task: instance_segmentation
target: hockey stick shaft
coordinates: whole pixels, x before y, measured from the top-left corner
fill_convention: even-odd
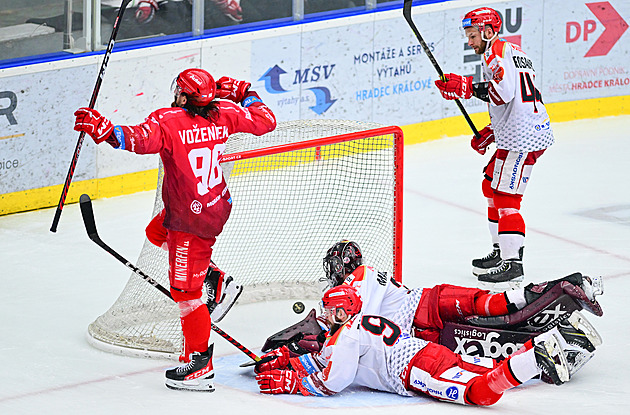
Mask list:
[[[113,256],[136,274],[153,286],[158,290],[169,298],[173,299],[169,290],[163,286],[157,281],[145,273],[133,264],[127,260],[106,244],[99,236],[96,227],[92,205],[90,197],[86,194],[80,195],[80,207],[85,227],[89,238],[100,247]],[[224,331],[212,323],[210,328],[257,363],[262,359]]]
[[[114,23],[110,39],[108,43],[92,94],[89,104],[90,109],[94,108],[96,101],[103,79],[115,42],[116,38],[124,12],[131,0],[123,0],[118,12],[117,17]],[[79,136],[62,190],[59,201],[50,230],[52,233],[56,232],[66,198],[75,170],[84,139],[86,133],[82,131]]]
[[[420,43],[425,53],[438,73],[439,77],[443,80],[446,79],[442,70],[430,49],[421,35],[414,22],[411,15],[411,9],[413,0],[404,0],[403,11],[404,17]],[[457,105],[476,137],[481,137],[473,122],[459,99],[454,99]]]

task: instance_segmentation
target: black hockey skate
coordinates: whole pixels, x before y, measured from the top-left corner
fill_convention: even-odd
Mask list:
[[[489,254],[482,258],[474,259],[472,261],[472,265],[473,269],[472,271],[473,275],[478,276],[488,273],[491,269],[495,268],[500,265],[501,260],[499,243],[495,243],[493,246],[493,250]],[[522,245],[519,249],[519,258],[522,262],[524,248]]]
[[[196,391],[211,392],[215,390],[213,382],[214,375],[212,359],[213,349],[213,343],[207,351],[202,353],[196,352],[192,353],[190,362],[186,364],[167,370],[165,374],[166,378],[165,384],[169,389]]]
[[[561,347],[559,338],[555,334],[551,334],[546,340],[535,343],[534,350],[537,365],[541,370],[541,377],[547,378],[556,385],[561,385],[569,380],[569,372],[567,358]]]
[[[485,289],[496,292],[511,289],[519,288],[520,284],[524,279],[523,267],[521,259],[508,259],[506,260],[501,260],[498,266],[486,273],[478,276],[479,287]]]
[[[211,315],[212,322],[220,322],[233,306],[241,294],[243,289],[242,285],[237,284],[232,277],[227,275],[222,271],[213,263],[210,264],[204,283],[206,288],[207,296],[206,304]]]
[[[567,320],[561,323],[549,333],[554,333],[564,354],[566,356],[569,378],[572,378],[594,355],[595,351],[595,347],[601,345],[602,341],[600,336],[582,315],[578,312],[574,312]],[[541,373],[541,380],[547,383],[556,383],[554,379],[549,376],[545,373]]]
[[[478,276],[487,273],[489,269],[496,267],[499,263],[501,261],[499,243],[493,244],[493,250],[489,254],[482,258],[472,259],[473,272],[472,270],[473,275]]]

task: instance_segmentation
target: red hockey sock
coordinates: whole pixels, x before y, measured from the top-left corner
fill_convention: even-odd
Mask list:
[[[501,364],[494,369],[479,377],[471,384],[466,393],[466,399],[471,403],[477,405],[491,405],[497,402],[505,391],[521,384],[512,374],[509,367],[508,360],[504,360]]]
[[[186,345],[186,354],[197,351],[198,352],[203,352],[207,350],[211,326],[211,321],[209,312],[207,307],[204,305],[197,308],[193,311],[180,319],[181,321],[183,334]]]
[[[485,375],[475,378],[466,391],[466,402],[470,404],[487,406],[496,403],[501,397],[503,393],[497,393],[490,389]]]
[[[488,205],[487,213],[487,217],[490,222],[497,223],[499,220],[499,214],[494,202],[494,192],[491,186],[491,180],[484,179],[482,183],[482,194],[486,197]]]
[[[475,298],[475,314],[485,316],[492,316],[508,314],[508,307],[507,309],[508,300],[504,293],[491,294],[488,293],[482,294]]]

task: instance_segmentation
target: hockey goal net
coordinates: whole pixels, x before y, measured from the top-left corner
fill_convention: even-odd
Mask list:
[[[358,242],[368,263],[401,279],[402,231],[402,189],[403,137],[400,128],[350,121],[328,120],[302,120],[279,123],[275,131],[259,137],[248,134],[234,134],[228,141],[222,164],[233,201],[231,216],[213,248],[213,262],[245,287],[237,304],[276,299],[317,299],[321,297],[322,260],[328,248],[344,238]],[[175,303],[133,273],[124,290],[108,311],[96,319],[88,328],[88,339],[92,345],[104,350],[132,355],[175,358],[179,356],[183,342],[178,309]],[[166,252],[146,240],[136,265],[164,286],[168,287],[168,261]],[[153,213],[157,214],[163,207],[161,195],[162,170],[161,165]]]

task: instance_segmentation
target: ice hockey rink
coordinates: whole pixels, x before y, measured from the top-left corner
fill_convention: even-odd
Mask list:
[[[600,299],[605,315],[600,318],[584,312],[604,339],[594,358],[569,382],[559,387],[532,380],[506,393],[495,406],[484,409],[439,402],[423,397],[408,398],[364,389],[351,389],[329,398],[260,395],[251,368],[239,368],[248,358],[215,333],[215,393],[196,393],[168,390],[164,385],[164,369],[175,364],[171,361],[120,356],[95,349],[86,342],[87,325],[111,306],[129,279],[130,271],[87,238],[77,203],[65,206],[57,234],[49,232],[55,209],[48,209],[0,217],[1,345],[0,414],[279,414],[389,414],[399,412],[429,414],[467,413],[536,414],[629,414],[628,394],[630,365],[626,354],[630,341],[628,303],[630,295],[630,177],[628,172],[630,115],[553,124],[557,141],[535,165],[522,208],[527,227],[525,254],[526,283],[554,279],[575,272],[604,276],[605,293]],[[480,192],[481,170],[489,158],[470,150],[468,135],[409,146],[405,150],[403,281],[409,287],[431,286],[441,283],[473,286],[477,283],[470,271],[470,259],[486,254],[491,247],[485,217],[485,201]],[[93,201],[100,237],[133,263],[137,260],[153,206],[154,191]],[[291,310],[294,299],[238,306],[218,325],[257,354],[267,336],[305,317]],[[307,310],[316,305],[310,300]]]

